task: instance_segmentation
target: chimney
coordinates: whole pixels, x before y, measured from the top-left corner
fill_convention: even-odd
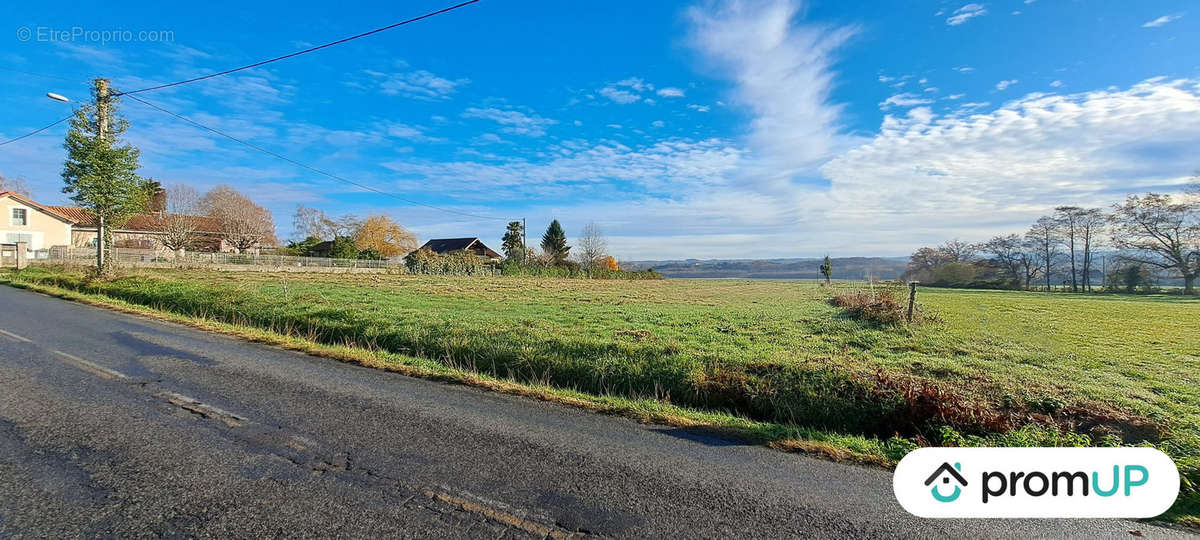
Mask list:
[[[150,211],[162,215],[166,213],[167,205],[167,195],[165,189],[161,189],[152,195],[150,203]]]

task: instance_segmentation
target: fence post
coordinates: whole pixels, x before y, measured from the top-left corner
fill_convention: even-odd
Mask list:
[[[916,291],[918,282],[914,281],[909,283],[910,291],[909,300],[907,308],[907,322],[911,323],[913,319],[915,302]]]
[[[20,270],[28,266],[27,252],[28,244],[25,242],[15,242],[15,251],[14,256],[16,269]]]

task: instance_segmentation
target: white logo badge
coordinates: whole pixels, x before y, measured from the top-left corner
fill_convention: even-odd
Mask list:
[[[1150,518],[1165,512],[1176,500],[1181,482],[1174,461],[1160,451],[1152,448],[921,448],[910,453],[899,462],[893,476],[893,489],[899,503],[909,512],[920,517],[939,518]]]

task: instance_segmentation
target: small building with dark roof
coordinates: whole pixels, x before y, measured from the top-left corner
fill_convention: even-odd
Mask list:
[[[418,249],[427,249],[439,254],[444,254],[457,251],[466,251],[487,259],[498,262],[502,257],[499,253],[486,246],[476,237],[461,238],[431,239]]]

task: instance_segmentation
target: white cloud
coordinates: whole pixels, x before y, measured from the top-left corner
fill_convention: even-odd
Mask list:
[[[491,120],[503,126],[502,131],[509,133],[534,137],[544,136],[546,128],[557,123],[556,120],[545,118],[532,113],[527,114],[513,109],[485,108],[477,108],[473,107],[468,109],[461,115],[465,118],[477,118]]]
[[[373,70],[364,71],[378,87],[380,92],[386,95],[396,95],[425,100],[442,100],[447,99],[456,92],[459,87],[469,83],[469,79],[448,79],[434,74],[425,70],[387,73]]]
[[[685,97],[685,92],[681,89],[673,87],[666,87],[658,90],[657,93],[658,96],[666,98],[680,98]]]
[[[821,169],[832,184],[826,217],[833,226],[851,226],[866,236],[893,227],[917,235],[904,243],[912,247],[920,235],[925,242],[956,235],[975,240],[999,232],[1020,232],[1032,220],[1057,204],[1105,205],[1125,193],[1183,181],[1196,166],[1192,149],[1200,145],[1200,83],[1193,80],[1168,81],[1153,79],[1124,90],[1109,89],[1068,95],[1030,94],[989,112],[980,111],[981,104],[965,104],[954,112],[939,117],[919,108],[904,116],[886,116],[879,134],[872,141],[832,160]]]
[[[1003,80],[999,82],[995,85],[996,90],[1002,91],[1006,89],[1012,85],[1018,83],[1019,81],[1015,79],[1010,80]]]
[[[486,144],[501,144],[508,142],[498,135],[494,133],[484,133],[478,137],[479,142]]]
[[[680,139],[666,139],[651,145],[633,148],[614,141],[592,143],[573,139],[547,147],[543,160],[511,158],[504,163],[403,161],[384,162],[384,167],[412,179],[414,187],[433,180],[443,189],[465,197],[526,197],[533,193],[540,195],[566,194],[573,191],[577,194],[593,190],[612,189],[612,182],[630,182],[645,190],[675,197],[698,187],[724,185],[739,162],[742,152],[725,141],[714,139],[695,141]],[[496,192],[495,187],[515,188]]]
[[[892,77],[884,75],[879,75],[878,78],[879,82],[884,83],[888,83],[894,80],[894,77]]]
[[[891,96],[879,104],[881,110],[887,110],[893,107],[909,107],[932,103],[932,100],[925,98],[913,93],[904,93]]]
[[[692,104],[688,104],[687,107],[698,112],[705,113],[711,110],[710,106],[706,105]]]
[[[642,78],[632,77],[615,83],[618,86],[622,86],[630,88],[639,93],[654,90],[654,86],[644,81]]]
[[[1055,80],[1050,83],[1049,84],[1050,87],[1054,88],[1058,88],[1063,86],[1063,82],[1059,80]]]
[[[661,128],[665,126],[665,122],[661,120],[655,120],[657,121],[653,121],[651,125],[656,128]]]
[[[1182,15],[1179,15],[1164,15],[1140,25],[1144,28],[1151,28],[1160,27],[1166,24],[1182,17]]]
[[[987,12],[986,8],[981,4],[975,3],[969,3],[955,10],[951,17],[946,19],[947,25],[956,26],[962,24],[973,18],[985,15]]]
[[[830,94],[834,83],[831,66],[834,52],[856,33],[856,28],[821,26],[797,22],[801,7],[798,2],[783,0],[728,1],[711,9],[693,8],[687,12],[691,23],[691,45],[720,73],[734,82],[733,101],[749,110],[753,116],[746,144],[753,157],[741,173],[746,183],[774,190],[785,189],[797,175],[816,173],[816,167],[847,142],[839,135],[841,106],[831,102]]]
[[[951,94],[947,96],[947,99],[952,100],[957,100],[962,98],[965,94],[960,93],[958,94]]]
[[[641,94],[654,91],[654,85],[638,77],[631,77],[626,79],[613,83],[607,85],[598,91],[600,95],[614,102],[621,104],[630,104],[643,99]],[[670,95],[671,92],[664,93],[660,90],[659,95],[666,97],[680,97],[682,94],[680,90],[680,96]],[[654,100],[646,98],[645,102],[649,104],[654,104]],[[677,89],[663,89],[666,90],[679,90]]]
[[[58,54],[61,56],[78,60],[91,64],[99,64],[108,67],[120,65],[121,61],[116,48],[110,47],[96,47],[77,43],[70,41],[55,41],[53,42],[58,48]]]
[[[598,93],[602,96],[607,98],[614,102],[621,104],[628,104],[636,102],[640,100],[640,96],[632,92],[623,89],[619,89],[613,86],[609,86],[601,89]]]
[[[976,69],[975,68],[968,66],[960,66],[952,68],[955,70],[961,73],[967,73],[972,72]]]
[[[413,125],[395,122],[386,122],[378,128],[387,136],[393,138],[404,139],[419,142],[443,142],[445,139],[429,136],[426,132],[426,128],[422,126]]]

